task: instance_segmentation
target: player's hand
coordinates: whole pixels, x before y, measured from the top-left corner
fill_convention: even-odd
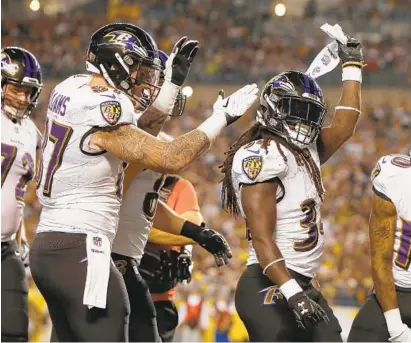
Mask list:
[[[231,259],[232,255],[231,249],[226,240],[222,235],[211,229],[204,229],[200,235],[200,240],[198,241],[199,245],[209,252],[214,255],[215,261],[218,267],[228,264],[228,260]]]
[[[405,324],[403,324],[403,331],[396,335],[389,338],[389,341],[392,342],[411,342],[411,329]]]
[[[237,91],[231,95],[225,98],[224,90],[220,90],[217,100],[214,104],[213,109],[213,115],[225,116],[227,124],[227,126],[231,124],[237,120],[248,110],[258,97],[257,94],[259,90],[256,84],[250,84],[252,85],[247,85]]]
[[[342,66],[343,68],[349,66],[354,66],[360,68],[364,66],[363,50],[362,44],[357,40],[353,38],[348,38],[347,44],[345,45],[337,41],[338,43],[338,54],[341,60]]]
[[[306,329],[312,327],[324,320],[327,324],[330,322],[328,317],[326,313],[322,307],[309,297],[308,293],[304,291],[305,292],[300,292],[292,296],[288,299],[288,306],[292,309],[293,315],[297,323],[299,328]]]
[[[194,240],[202,247],[210,253],[214,255],[215,260],[218,267],[228,264],[228,260],[232,257],[232,253],[229,245],[224,237],[220,234],[212,229],[206,227],[203,222],[202,227],[204,228],[197,236]]]
[[[165,80],[170,82],[178,86],[182,86],[188,75],[192,64],[195,57],[198,51],[199,47],[198,41],[194,40],[187,40],[187,37],[184,36],[176,43],[166,63],[164,74],[165,76]]]
[[[27,242],[23,239],[21,241],[21,245],[19,249],[20,255],[25,268],[27,268],[29,265],[29,246]]]

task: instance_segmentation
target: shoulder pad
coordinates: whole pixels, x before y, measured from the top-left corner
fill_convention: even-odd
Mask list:
[[[268,181],[276,177],[281,177],[285,175],[288,169],[287,164],[274,142],[269,145],[267,149],[261,147],[261,141],[255,141],[244,146],[238,150],[234,156],[232,170],[234,176],[239,183],[251,184]]]
[[[109,89],[99,93],[94,93],[94,102],[95,104],[93,112],[96,112],[93,116],[93,126],[105,127],[106,126],[113,126],[121,124],[130,124],[137,125],[137,118],[131,100],[124,96],[120,95]]]
[[[409,156],[397,154],[393,154],[391,155],[387,155],[380,158],[372,171],[371,175],[371,179],[373,187],[374,192],[381,196],[385,198],[391,199],[390,190],[390,185],[391,181],[398,173],[401,169],[397,168],[408,168],[411,163],[411,159]]]

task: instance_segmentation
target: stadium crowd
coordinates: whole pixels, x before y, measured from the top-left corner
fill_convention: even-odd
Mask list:
[[[274,73],[284,69],[305,70],[312,59],[324,45],[327,38],[319,28],[319,22],[334,21],[349,17],[352,0],[347,5],[330,8],[325,12],[319,12],[316,8],[315,1],[309,1],[304,12],[305,18],[275,17],[272,1],[261,0],[254,6],[254,2],[209,0],[200,2],[196,1],[168,0],[170,1],[151,1],[141,5],[137,11],[133,11],[138,5],[115,5],[126,6],[127,11],[112,10],[116,20],[131,20],[147,30],[155,37],[161,49],[170,52],[174,41],[182,35],[187,35],[199,40],[201,45],[200,55],[197,59],[191,77],[193,81],[208,82],[237,82],[249,78],[254,80],[264,78],[267,73]],[[69,13],[50,17],[42,17],[29,21],[4,20],[2,34],[3,44],[21,45],[32,51],[42,63],[45,76],[62,77],[83,69],[84,52],[89,40],[91,33],[107,21],[107,14],[93,15]],[[381,18],[401,22],[401,13],[405,18],[411,17],[410,8],[406,7],[408,11],[398,11],[398,7],[390,6],[390,1],[362,1],[360,5],[355,7],[355,19],[350,25],[351,34],[359,38],[365,47],[367,70],[373,72],[391,70],[411,77],[410,60],[411,30],[397,29],[380,33],[366,32],[366,25],[379,27]]]

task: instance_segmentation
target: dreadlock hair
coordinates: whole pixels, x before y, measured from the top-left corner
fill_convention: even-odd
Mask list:
[[[234,144],[232,144],[227,152],[225,152],[226,158],[222,165],[220,166],[221,171],[224,175],[221,181],[222,183],[222,192],[221,196],[223,208],[231,214],[238,215],[240,211],[239,207],[239,203],[234,190],[232,176],[232,164],[235,153],[243,146],[256,140],[262,140],[261,146],[266,149],[269,145],[271,141],[274,141],[279,151],[285,162],[288,162],[282,147],[283,146],[289,149],[294,156],[298,166],[304,166],[307,170],[311,178],[322,201],[324,200],[324,190],[320,171],[307,148],[302,149],[292,146],[282,137],[270,131],[265,127],[259,123],[256,123],[248,130],[241,135]]]

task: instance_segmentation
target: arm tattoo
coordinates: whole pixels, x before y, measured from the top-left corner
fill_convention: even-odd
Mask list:
[[[130,125],[124,125],[118,127],[111,131],[99,131],[93,134],[92,143],[112,153],[120,159],[130,163],[136,163],[141,165],[142,167],[163,173],[175,173],[181,170],[200,156],[209,148],[210,142],[206,134],[199,130],[194,130],[188,133],[178,137],[169,143],[163,142]]]
[[[144,112],[138,121],[138,127],[143,130],[154,136],[157,136],[161,130],[168,116],[152,106]]]
[[[384,312],[397,307],[398,305],[392,270],[392,264],[396,224],[396,213],[395,206],[391,203],[381,198],[377,195],[374,195],[371,215],[370,220],[370,236],[372,264],[372,275],[377,298]]]

